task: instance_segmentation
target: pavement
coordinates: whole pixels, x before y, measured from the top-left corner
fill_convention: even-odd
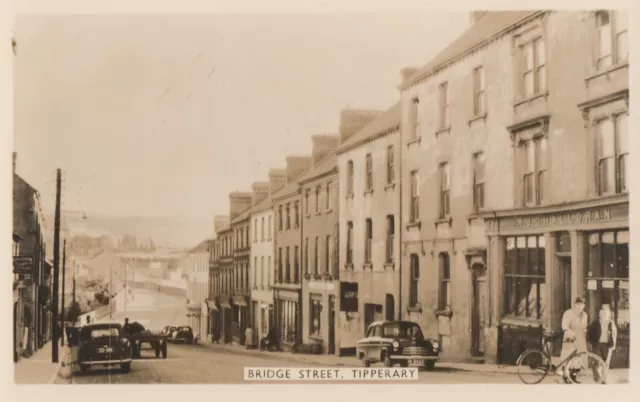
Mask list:
[[[31,356],[27,358],[22,358],[17,362],[14,363],[14,380],[15,384],[49,384],[66,383],[68,381],[58,376],[67,351],[66,347],[59,346],[59,363],[52,363],[52,351],[53,345],[50,340],[42,348],[38,350]]]
[[[142,358],[134,360],[130,372],[125,374],[117,370],[103,370],[96,367],[87,373],[80,373],[72,367],[64,367],[72,371],[69,382],[77,384],[138,384],[142,383],[185,384],[244,384],[244,369],[250,367],[304,368],[353,367],[362,367],[361,362],[354,357],[340,357],[332,355],[308,355],[252,350],[237,345],[211,344],[207,340],[195,345],[169,344],[167,359],[157,359],[151,349],[143,349]],[[521,384],[515,366],[502,366],[487,364],[474,364],[442,361],[437,363],[435,370],[430,372],[419,370],[417,381],[411,383],[438,384]],[[133,302],[128,304],[127,311],[114,314],[110,320],[123,321],[126,316],[132,321],[139,321],[152,330],[158,330],[166,325],[177,325],[186,324],[185,309],[185,301],[175,296],[165,295],[149,290],[138,290]],[[609,383],[628,382],[628,370],[610,370]],[[560,382],[559,377],[549,376],[543,383],[553,384]],[[279,380],[278,384],[287,384]],[[364,383],[353,381],[353,384]]]

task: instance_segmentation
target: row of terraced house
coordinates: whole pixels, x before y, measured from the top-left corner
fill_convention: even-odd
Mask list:
[[[286,157],[286,169],[270,169],[267,181],[253,183],[252,191],[229,194],[230,214],[217,218],[209,268],[208,329],[216,341],[246,344],[245,328],[254,328],[253,345],[272,328],[285,349],[294,347],[342,355],[352,353],[369,324],[377,320],[411,320],[420,324],[426,336],[439,339],[444,359],[512,363],[525,346],[539,342],[540,327],[558,332],[562,315],[576,296],[585,297],[590,320],[594,320],[601,305],[609,303],[618,325],[618,344],[611,367],[629,367],[629,200],[627,123],[629,103],[627,13],[616,11],[511,11],[472,13],[472,25],[423,67],[403,69],[398,102],[384,111],[346,109],[341,112],[338,133],[313,135],[311,155]]]

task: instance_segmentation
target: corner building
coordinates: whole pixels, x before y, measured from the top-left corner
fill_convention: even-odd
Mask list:
[[[440,337],[444,356],[512,364],[525,348],[539,344],[540,327],[559,332],[561,317],[576,296],[586,297],[590,322],[594,320],[601,305],[610,304],[620,331],[612,367],[628,366],[629,305],[628,300],[628,209],[627,164],[628,68],[626,44],[626,15],[618,12],[513,12],[484,12],[465,33],[422,69],[408,72],[402,87],[403,141],[407,149],[403,173],[403,222],[408,292],[407,314],[422,325],[428,335]]]

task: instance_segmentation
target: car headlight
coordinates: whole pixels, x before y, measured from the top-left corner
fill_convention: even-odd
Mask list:
[[[434,349],[439,349],[439,342],[435,341],[433,341],[432,344]]]
[[[394,349],[398,349],[400,345],[398,341],[393,341],[392,345]]]

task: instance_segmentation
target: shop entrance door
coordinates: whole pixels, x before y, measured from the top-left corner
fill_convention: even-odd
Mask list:
[[[335,354],[335,297],[330,295],[329,302],[329,320],[328,327],[329,331],[328,348],[328,354]]]
[[[480,357],[484,356],[484,329],[486,324],[487,283],[485,274],[486,270],[483,264],[477,264],[472,267],[472,284],[473,288],[472,295],[472,352],[475,357]]]

